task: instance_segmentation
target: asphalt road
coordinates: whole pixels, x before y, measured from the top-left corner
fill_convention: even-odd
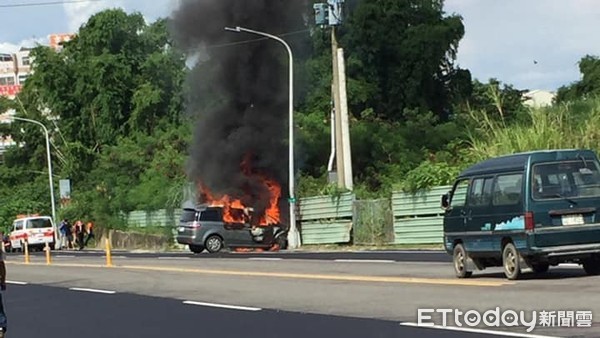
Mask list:
[[[402,326],[396,322],[287,312],[256,308],[219,308],[220,304],[206,304],[193,301],[187,302],[173,299],[143,296],[124,293],[113,293],[109,290],[75,290],[74,289],[31,285],[9,285],[9,290],[3,294],[10,324],[7,337],[27,338],[32,337],[63,338],[69,337],[102,338],[144,338],[200,336],[205,337],[245,337],[302,338],[309,337],[346,338],[429,337],[458,338],[492,337],[484,334],[457,332]]]
[[[255,307],[286,314],[310,314],[320,318],[345,318],[349,321],[367,321],[408,324],[416,322],[418,309],[433,308],[486,311],[498,307],[504,310],[524,311],[528,317],[534,311],[591,311],[594,315],[592,328],[561,327],[556,324],[549,327],[538,324],[533,336],[522,335],[526,327],[477,327],[516,337],[600,337],[600,297],[598,293],[599,276],[587,277],[580,266],[563,266],[551,268],[549,273],[540,275],[527,274],[523,280],[507,281],[499,268],[476,272],[470,279],[455,279],[451,263],[443,262],[410,262],[359,260],[325,260],[284,258],[267,256],[251,257],[240,255],[235,258],[221,259],[208,255],[203,259],[182,256],[148,258],[114,253],[112,266],[106,267],[106,259],[99,254],[74,254],[53,252],[53,261],[49,267],[42,256],[32,256],[30,264],[24,264],[23,255],[10,255],[7,261],[9,280],[63,288],[79,287],[116,291],[117,295],[130,294],[167,298],[179,304],[187,300],[238,306]],[[433,330],[431,336],[450,334],[443,330]],[[62,300],[54,296],[53,304],[62,306]],[[317,327],[317,318],[314,325],[299,320],[304,326]],[[180,313],[165,306],[169,314]]]
[[[138,252],[115,250],[112,254],[120,256],[134,258],[187,257],[197,259],[207,259],[216,258],[225,259],[256,258],[265,257],[285,259],[324,260],[351,261],[355,260],[378,261],[409,262],[452,262],[452,257],[443,251],[431,250],[403,250],[381,251],[360,251],[312,252],[285,251],[277,252],[224,252],[212,254],[205,252],[200,254],[196,254],[185,252],[162,252],[158,253]],[[105,252],[98,250],[86,250],[81,251],[73,250],[62,250],[54,251],[53,254],[65,256],[103,256]],[[31,255],[44,255],[44,252],[32,252]],[[14,255],[23,255],[16,252]]]

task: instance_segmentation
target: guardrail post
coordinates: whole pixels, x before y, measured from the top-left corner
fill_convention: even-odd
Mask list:
[[[105,241],[106,260],[106,266],[111,267],[112,265],[112,258],[111,251],[110,242],[108,238],[106,238]]]
[[[51,264],[51,250],[49,245],[47,241],[45,244],[45,246],[46,264],[49,265]]]

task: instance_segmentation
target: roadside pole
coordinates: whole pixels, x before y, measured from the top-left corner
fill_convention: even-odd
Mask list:
[[[106,262],[106,264],[107,267],[111,267],[113,266],[112,261],[111,247],[110,243],[109,238],[106,238],[105,241]]]
[[[25,256],[25,264],[29,264],[30,262],[30,258],[28,244],[28,239],[26,236],[23,243],[24,254]]]
[[[47,265],[51,265],[51,250],[49,245],[47,241],[46,241],[45,245],[45,249],[46,263]]]

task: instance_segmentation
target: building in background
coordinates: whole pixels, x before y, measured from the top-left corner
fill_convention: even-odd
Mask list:
[[[49,46],[54,49],[57,50],[61,50],[62,48],[62,43],[70,41],[75,35],[74,34],[66,33],[61,33],[59,34],[52,34],[48,36]]]
[[[548,91],[540,90],[533,90],[523,94],[523,96],[525,105],[534,108],[547,107],[552,105],[553,101],[556,96],[556,93]]]

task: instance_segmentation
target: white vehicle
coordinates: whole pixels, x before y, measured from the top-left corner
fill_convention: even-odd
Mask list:
[[[35,247],[41,249],[47,244],[54,250],[57,236],[56,228],[50,216],[27,216],[14,219],[12,230],[9,237],[13,251],[18,250],[23,250],[26,240],[30,248]]]

